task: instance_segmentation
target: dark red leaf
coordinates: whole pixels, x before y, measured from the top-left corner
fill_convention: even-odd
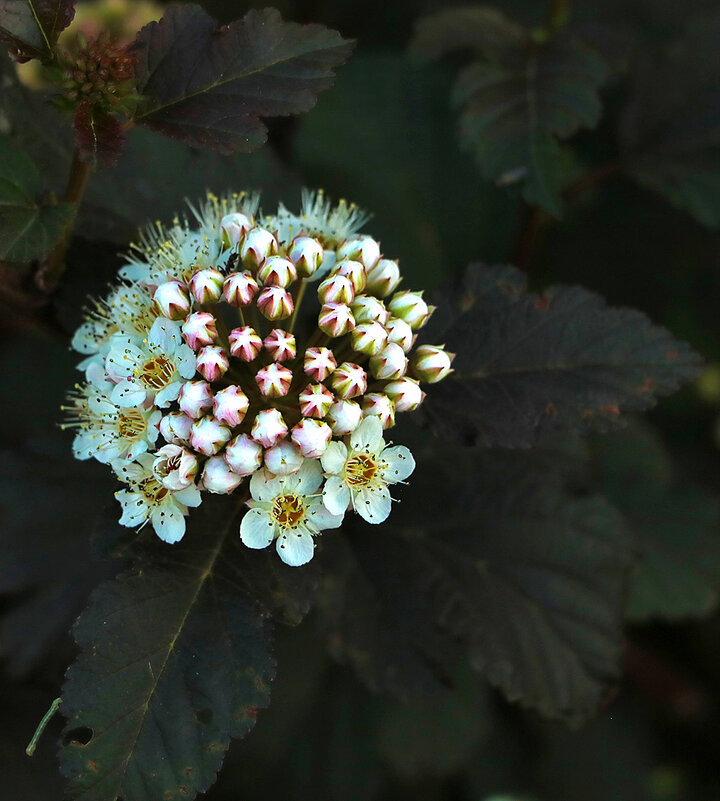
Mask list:
[[[110,114],[93,108],[89,103],[82,103],[78,108],[75,114],[73,123],[76,146],[82,160],[88,163],[99,162],[104,165],[109,166],[115,164],[122,152],[125,139],[125,135],[121,122]]]
[[[74,0],[0,0],[0,38],[10,43],[10,55],[17,61],[26,61],[33,58],[48,59],[61,31],[67,27],[75,16]]]

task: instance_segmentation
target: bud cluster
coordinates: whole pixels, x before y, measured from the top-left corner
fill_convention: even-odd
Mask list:
[[[293,215],[282,206],[274,218],[258,215],[256,195],[212,196],[196,211],[197,227],[177,221],[171,229],[152,228],[119,274],[125,281],[91,311],[72,342],[84,355],[85,381],[66,408],[69,425],[76,427],[75,456],[108,462],[126,487],[115,494],[123,508],[121,524],[138,527],[150,521],[159,537],[171,543],[183,537],[188,507],[200,504],[202,491],[226,495],[251,476],[249,510],[242,519],[241,536],[247,547],[265,547],[274,541],[281,558],[290,565],[302,564],[312,557],[315,536],[338,525],[349,508],[371,523],[381,523],[390,513],[389,485],[406,479],[415,463],[405,446],[386,447],[382,433],[394,425],[396,413],[415,410],[425,397],[420,383],[435,383],[449,374],[453,357],[440,346],[412,346],[433,311],[420,292],[397,290],[401,280],[398,262],[384,258],[377,240],[356,233],[364,218],[353,205],[330,206],[321,193],[307,194],[301,215]]]

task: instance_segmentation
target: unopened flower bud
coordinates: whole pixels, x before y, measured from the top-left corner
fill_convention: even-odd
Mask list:
[[[336,263],[331,272],[332,275],[343,276],[348,278],[351,282],[354,290],[356,294],[361,293],[365,287],[366,283],[366,269],[361,262],[350,259],[342,259]]]
[[[344,276],[331,275],[319,284],[317,292],[321,304],[330,303],[337,303],[350,304],[354,298],[355,292],[351,280]]]
[[[318,240],[307,236],[297,236],[292,243],[288,255],[290,259],[296,266],[298,274],[302,277],[308,277],[314,274],[319,268],[323,260],[324,253],[322,245]]]
[[[395,294],[388,305],[388,308],[392,315],[404,320],[409,324],[413,331],[420,329],[426,323],[434,309],[431,309],[422,298],[422,291],[416,292],[407,290]]]
[[[157,308],[162,316],[172,320],[180,320],[185,318],[189,313],[191,305],[190,297],[185,286],[179,282],[175,281],[168,281],[158,286],[153,296]]]
[[[187,317],[182,326],[182,332],[186,342],[191,349],[197,351],[200,347],[214,343],[217,337],[217,332],[216,321],[212,314],[205,312],[195,312]]]
[[[279,410],[271,408],[259,412],[254,420],[251,432],[252,438],[258,443],[264,447],[268,448],[273,446],[288,433],[288,428]]]
[[[265,451],[264,458],[266,467],[268,471],[276,475],[289,475],[298,471],[302,465],[304,459],[297,444],[289,440],[285,439],[280,441],[274,446]]]
[[[412,355],[411,362],[411,369],[414,376],[421,381],[429,383],[435,383],[446,377],[452,370],[451,365],[455,355],[446,352],[442,346],[423,345],[418,347]]]
[[[410,326],[406,321],[396,317],[391,317],[385,325],[388,332],[388,341],[398,344],[406,354],[410,351],[414,343],[416,336]]]
[[[335,401],[335,397],[326,387],[321,384],[310,384],[299,394],[299,401],[301,413],[304,417],[311,417],[321,419],[327,415],[331,406]]]
[[[350,362],[343,362],[336,370],[333,374],[331,381],[332,388],[341,399],[348,399],[361,395],[366,391],[367,385],[367,376],[365,370],[358,365]]]
[[[345,241],[337,248],[337,256],[338,260],[349,258],[360,261],[365,267],[369,269],[379,260],[381,255],[379,243],[369,236],[359,236]]]
[[[268,320],[273,321],[285,319],[291,315],[293,311],[293,302],[292,297],[286,289],[276,286],[268,286],[261,291],[257,298],[257,306],[259,310]]]
[[[231,273],[226,277],[223,286],[223,296],[228,304],[235,307],[244,307],[249,305],[252,301],[259,289],[259,285],[251,273],[246,271]]]
[[[196,302],[200,304],[213,303],[217,302],[221,297],[225,276],[217,270],[210,268],[205,268],[194,273],[190,280],[188,287],[192,296]]]
[[[253,328],[248,326],[244,326],[232,330],[229,335],[230,354],[244,362],[251,362],[256,358],[262,349],[263,341]]]
[[[291,370],[275,362],[259,370],[256,375],[255,379],[260,390],[264,396],[273,398],[280,397],[287,395],[292,381],[293,375]]]
[[[259,468],[262,462],[262,458],[263,450],[260,444],[252,439],[246,434],[241,434],[234,438],[227,446],[223,454],[225,461],[232,471],[241,476],[251,475]]]
[[[233,385],[216,392],[213,402],[213,414],[216,419],[232,428],[241,424],[249,407],[249,400],[245,394],[239,386]]]
[[[278,244],[274,235],[269,231],[258,227],[254,227],[247,232],[240,248],[240,257],[244,266],[253,273],[256,273],[263,261],[269,256],[277,254],[278,250]]]
[[[236,212],[224,216],[220,222],[222,234],[222,242],[224,247],[232,247],[237,246],[252,226],[252,219],[240,212]]]
[[[398,379],[403,377],[407,370],[408,364],[408,360],[399,344],[393,343],[388,343],[386,347],[379,353],[370,359],[370,372],[375,378],[383,380],[388,379]]]
[[[282,329],[273,329],[263,342],[264,349],[268,352],[272,359],[277,362],[283,362],[295,358],[296,354],[296,340],[294,335]]]
[[[193,419],[184,413],[176,411],[165,414],[161,419],[159,425],[159,432],[168,444],[184,445],[189,443]]]
[[[385,259],[381,259],[372,267],[367,272],[366,292],[381,298],[385,298],[393,293],[402,280],[399,267],[397,261]]]
[[[327,448],[332,436],[332,430],[328,424],[317,420],[305,418],[292,429],[291,438],[297,445],[301,453],[305,458],[314,459],[320,458]]]
[[[211,456],[215,454],[230,440],[232,435],[229,427],[222,423],[211,415],[208,415],[198,420],[193,424],[191,436],[191,444],[194,449],[200,453],[207,456]]]
[[[203,414],[211,409],[213,405],[213,395],[208,383],[204,381],[188,381],[182,385],[179,393],[178,402],[181,411],[194,420],[200,418]]]
[[[395,404],[385,393],[369,393],[362,398],[362,408],[364,417],[375,416],[379,418],[384,430],[393,427],[395,423]]]
[[[210,492],[217,494],[229,494],[242,482],[244,477],[229,468],[223,455],[216,455],[208,459],[205,464],[201,480],[201,487]]]
[[[288,259],[278,256],[269,256],[261,265],[257,274],[258,280],[265,286],[277,286],[285,288],[289,287],[296,279],[297,273],[295,265]]]
[[[334,354],[329,348],[323,347],[309,348],[305,351],[304,361],[304,371],[306,375],[312,379],[319,382],[325,380],[337,368],[337,363]]]
[[[351,305],[351,309],[355,318],[357,324],[364,322],[371,322],[375,321],[384,325],[390,317],[390,315],[385,306],[382,300],[368,295],[358,295]]]
[[[384,386],[384,393],[388,395],[393,401],[397,412],[411,411],[417,408],[425,397],[425,393],[421,389],[417,380],[404,376],[406,377],[391,382]]]
[[[198,461],[195,455],[181,446],[174,444],[169,444],[162,447],[154,454],[155,460],[152,467],[153,473],[159,482],[170,490],[179,491],[188,487],[193,483],[198,470]]]
[[[387,345],[388,339],[388,333],[384,326],[377,322],[366,322],[358,324],[351,334],[352,347],[355,351],[373,356],[377,354]]]
[[[332,430],[333,434],[337,436],[343,436],[352,432],[359,424],[362,418],[362,410],[359,404],[354,401],[348,400],[341,400],[332,405],[327,416]]]
[[[196,369],[207,381],[212,382],[217,380],[225,374],[229,367],[229,359],[225,350],[219,346],[211,345],[202,347],[198,354],[196,360]]]
[[[318,319],[318,326],[322,332],[332,338],[343,336],[353,330],[355,326],[355,321],[349,306],[338,303],[327,303],[322,306]]]

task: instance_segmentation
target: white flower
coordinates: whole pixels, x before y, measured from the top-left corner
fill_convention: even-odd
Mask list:
[[[167,444],[154,453],[153,474],[163,486],[174,491],[182,490],[192,485],[198,470],[198,461],[195,455],[183,447],[175,444]]]
[[[286,476],[274,476],[265,470],[256,472],[250,480],[250,489],[253,500],[248,502],[250,508],[243,517],[240,529],[241,539],[247,547],[257,549],[265,548],[275,540],[277,552],[285,563],[292,566],[298,566],[306,563],[312,558],[315,548],[313,537],[326,529],[336,528],[342,523],[343,513],[333,514],[325,508],[321,496],[317,493],[322,483],[322,473],[319,462],[315,460],[305,460],[297,473]]]
[[[178,492],[174,492],[161,484],[153,474],[154,457],[146,453],[138,457],[137,461],[130,463],[114,462],[112,466],[121,481],[129,485],[127,489],[120,490],[114,494],[123,508],[120,524],[128,527],[143,526],[150,521],[158,537],[168,543],[174,543],[182,539],[186,529],[185,518],[189,507],[197,507],[201,501],[200,493],[196,486],[192,485]]]
[[[113,338],[106,362],[106,369],[111,378],[118,382],[112,391],[111,400],[116,404],[128,407],[142,405],[148,400],[154,400],[156,407],[165,408],[178,397],[184,379],[190,379],[195,373],[195,353],[183,343],[180,327],[175,323],[164,318],[158,318],[154,322],[145,342],[136,345],[130,338],[120,335]]]
[[[391,499],[388,485],[405,480],[415,469],[415,460],[406,446],[387,447],[383,438],[383,427],[378,417],[372,416],[364,419],[351,435],[349,449],[343,442],[331,442],[321,459],[327,479],[323,493],[323,503],[332,514],[341,514],[351,505],[358,514],[369,523],[381,523],[388,517],[391,507]]]

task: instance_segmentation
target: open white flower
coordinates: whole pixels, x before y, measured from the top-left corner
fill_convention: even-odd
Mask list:
[[[122,506],[122,514],[119,523],[127,527],[143,526],[150,521],[158,537],[167,543],[175,543],[184,537],[186,526],[185,517],[188,513],[188,507],[200,506],[201,498],[200,492],[194,484],[179,491],[173,491],[162,485],[153,472],[154,457],[147,453],[139,456],[135,463],[115,462],[112,466],[120,480],[129,485],[127,489],[116,492],[115,496]]]
[[[281,559],[288,565],[297,566],[307,563],[313,556],[315,546],[313,537],[323,530],[336,528],[341,524],[344,513],[334,514],[327,510],[318,491],[322,483],[322,473],[319,462],[315,460],[305,460],[297,473],[278,477],[264,469],[254,473],[249,484],[253,500],[248,502],[250,508],[243,517],[240,529],[241,539],[248,548],[263,549],[276,540],[276,549]]]
[[[333,514],[343,514],[350,504],[366,522],[375,524],[383,522],[390,514],[392,499],[387,485],[403,481],[410,476],[415,467],[415,460],[406,446],[387,447],[383,438],[383,427],[378,417],[372,416],[364,419],[351,434],[349,448],[342,442],[332,441],[321,458],[323,468],[327,477],[323,493],[324,506]]]

